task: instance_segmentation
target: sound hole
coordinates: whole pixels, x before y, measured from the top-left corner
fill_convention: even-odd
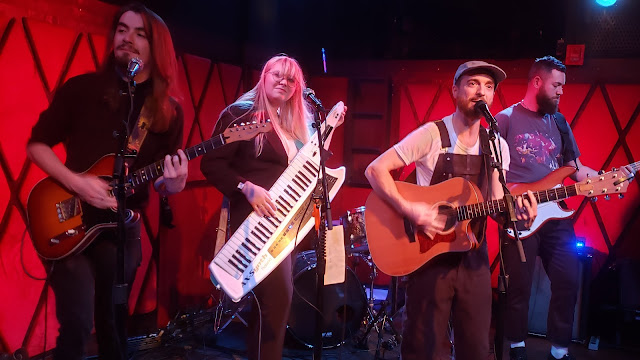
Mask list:
[[[445,233],[450,230],[454,227],[457,221],[457,214],[455,210],[452,206],[446,204],[442,204],[438,206],[438,217],[444,220],[445,225],[443,231]]]

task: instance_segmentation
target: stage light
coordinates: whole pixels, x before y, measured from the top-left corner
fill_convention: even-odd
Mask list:
[[[576,241],[576,247],[579,249],[583,249],[585,246],[585,242],[580,240]]]
[[[618,1],[616,0],[596,0],[596,3],[601,6],[606,7],[608,7],[613,5]]]
[[[326,61],[325,48],[322,48],[322,54],[323,68],[325,75],[327,72]]]

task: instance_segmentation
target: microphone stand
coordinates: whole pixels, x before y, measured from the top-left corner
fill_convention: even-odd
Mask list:
[[[491,161],[491,167],[497,170],[499,174],[499,180],[502,186],[504,193],[504,200],[507,210],[507,214],[506,227],[512,227],[514,231],[516,245],[520,254],[521,261],[526,263],[526,259],[520,238],[517,229],[517,219],[515,213],[513,196],[507,186],[502,167],[502,155],[496,134],[500,134],[495,118],[488,111],[483,113],[485,118],[489,124],[488,133],[491,147],[497,161]],[[496,317],[496,329],[494,343],[494,352],[497,359],[503,359],[504,315],[504,309],[506,305],[506,298],[508,286],[508,274],[505,273],[504,263],[502,257],[502,235],[500,235],[498,243],[500,258],[500,264],[498,280],[498,301]]]
[[[117,134],[118,144],[118,152],[115,157],[113,174],[114,188],[114,193],[117,203],[117,241],[116,264],[116,280],[113,289],[113,298],[115,322],[118,333],[121,354],[123,359],[127,359],[127,347],[126,324],[128,313],[128,285],[125,278],[125,246],[127,230],[126,225],[126,169],[125,170],[129,133],[129,127],[133,110],[133,101],[136,82],[129,76],[128,89],[130,101],[130,107],[123,131]]]
[[[320,155],[320,172],[322,189],[320,196],[316,198],[320,206],[320,224],[319,228],[318,241],[316,245],[316,257],[317,261],[316,270],[316,307],[313,360],[320,360],[322,355],[324,319],[323,313],[324,303],[324,278],[326,267],[326,231],[333,228],[328,186],[326,176],[326,159],[330,153],[324,147],[324,142],[323,133],[321,127],[321,114],[326,112],[320,101],[311,101],[314,105],[314,121],[313,126],[316,130],[318,140]]]

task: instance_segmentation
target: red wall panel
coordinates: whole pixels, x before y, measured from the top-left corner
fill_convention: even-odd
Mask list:
[[[0,343],[15,351],[20,345],[39,298],[43,282],[31,279],[22,271],[21,256],[27,269],[38,277],[44,276],[44,270],[34,251],[27,233],[22,247],[22,239],[26,226],[24,208],[29,190],[44,174],[26,161],[25,146],[30,130],[41,111],[47,107],[51,92],[69,77],[95,69],[104,52],[108,22],[93,21],[116,9],[96,1],[72,0],[42,1],[30,0],[25,4],[14,1],[3,1],[13,10],[0,13],[0,32],[6,33],[6,41],[0,49],[0,127],[0,283],[4,296],[0,300]],[[163,326],[180,310],[205,304],[210,296],[218,296],[208,278],[207,266],[212,257],[219,210],[222,197],[218,190],[204,184],[197,159],[191,162],[187,190],[170,198],[176,228],[160,227],[158,220],[158,199],[154,197],[144,216],[143,261],[132,287],[131,312],[144,313],[158,308],[158,326]],[[583,155],[582,162],[596,168],[625,164],[640,158],[640,125],[637,120],[640,103],[640,84],[613,84],[584,81],[576,83],[569,80],[560,107],[573,126]],[[248,74],[241,68],[186,54],[179,57],[179,90],[185,117],[184,143],[191,146],[209,137],[220,111],[244,91],[242,78],[251,77],[254,84],[257,73],[253,70]],[[378,141],[379,136],[394,143],[424,122],[440,118],[453,112],[455,105],[450,94],[451,78],[455,68],[452,61],[427,61],[406,70],[401,77],[393,79],[394,99],[389,122],[395,126],[389,134],[371,134],[364,142]],[[591,204],[578,197],[570,202],[577,210],[576,227],[577,235],[587,237],[587,244],[606,254],[620,238],[627,236],[640,202],[640,189],[635,181],[625,199]],[[509,79],[498,87],[498,96],[491,109],[495,112],[522,99],[526,86],[526,69],[531,61],[509,62]],[[309,84],[328,107],[337,101],[347,99],[351,77],[311,77]],[[31,355],[52,347],[56,336],[55,303],[51,294],[48,300],[47,345],[43,344],[44,332],[44,311],[40,311],[28,348]],[[336,220],[348,210],[363,205],[371,189],[344,185],[333,202],[333,215]],[[350,143],[341,127],[336,130],[331,148],[335,155],[328,161],[331,168],[344,164],[344,150]],[[494,258],[497,253],[495,223],[489,229],[490,257]],[[393,67],[382,64],[380,72],[393,78]],[[638,252],[638,246],[624,247],[627,253]],[[154,248],[160,253],[157,261],[151,257]],[[55,151],[64,159],[64,150],[58,146]],[[29,6],[42,12],[23,10]],[[364,170],[347,168],[348,172]],[[79,14],[80,3],[85,11]]]

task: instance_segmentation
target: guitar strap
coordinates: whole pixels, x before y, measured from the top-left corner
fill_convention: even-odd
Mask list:
[[[570,135],[570,130],[569,125],[564,116],[559,112],[554,113],[552,116],[560,133],[562,140],[562,145],[563,165],[568,162],[576,159],[575,150],[574,152],[573,146]]]
[[[137,156],[144,141],[146,137],[150,123],[150,116],[146,101],[141,110],[135,126],[131,131],[130,134],[127,147],[127,153],[130,155]]]

